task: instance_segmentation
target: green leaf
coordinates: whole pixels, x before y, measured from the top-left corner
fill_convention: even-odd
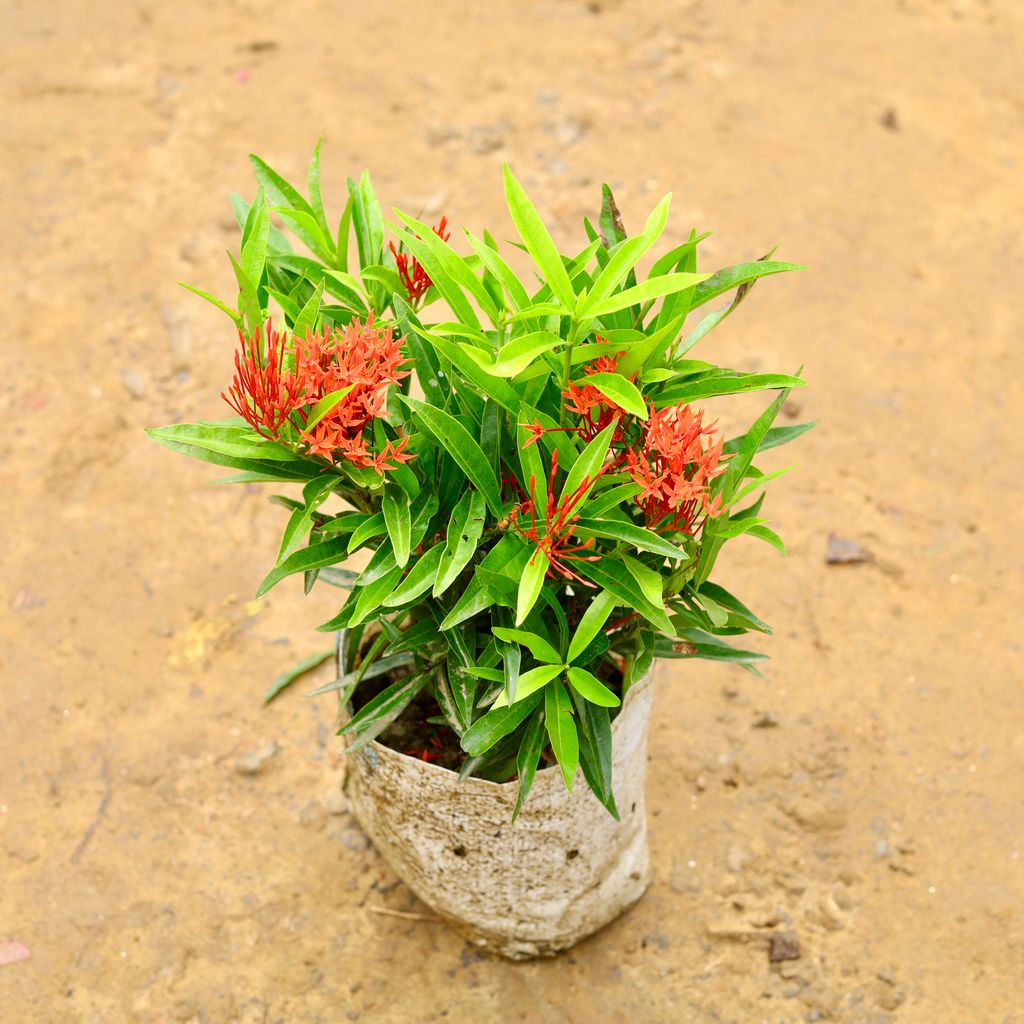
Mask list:
[[[620,557],[628,570],[640,586],[644,594],[653,605],[660,606],[663,601],[662,593],[663,587],[663,581],[659,572],[649,567],[630,555],[623,553]]]
[[[296,680],[309,671],[335,655],[335,647],[309,656],[303,659],[289,670],[279,676],[272,682],[262,698],[262,705],[267,705]]]
[[[520,579],[516,610],[516,626],[521,625],[533,607],[537,600],[544,583],[545,576],[550,564],[548,556],[538,548],[526,566]]]
[[[586,518],[578,520],[573,529],[573,533],[609,538],[622,541],[636,548],[654,553],[676,560],[681,560],[689,557],[685,551],[652,531],[629,522],[613,519]]]
[[[480,364],[491,373],[497,376],[509,378],[517,376],[540,356],[565,344],[565,340],[551,331],[539,331],[513,338],[497,352],[495,361],[490,365]]]
[[[454,365],[464,377],[477,387],[483,394],[492,399],[515,416],[520,410],[520,397],[514,388],[504,380],[490,374],[472,357],[463,349],[448,339],[416,327],[416,333],[429,342],[431,348]]]
[[[200,422],[192,424],[174,424],[163,427],[146,429],[147,435],[159,443],[177,450],[183,445],[196,447],[240,459],[256,459],[262,461],[301,462],[305,459],[281,445],[263,438],[248,426],[238,426],[239,422]]]
[[[478,303],[480,307],[495,324],[498,320],[498,311],[493,300],[480,279],[471,270],[463,257],[456,253],[449,243],[442,240],[428,225],[397,210],[396,214],[411,231],[398,233],[405,244],[409,246],[427,270],[435,284],[445,294],[441,282],[450,281],[469,292]],[[465,322],[472,324],[477,320],[474,313]],[[431,273],[431,264],[441,272],[436,276]],[[462,316],[453,306],[453,311]]]
[[[606,244],[610,247],[624,241],[627,237],[620,213],[615,202],[610,186],[606,182],[602,186],[602,205],[599,217],[599,223],[606,240]]]
[[[725,292],[749,283],[759,278],[781,272],[806,270],[805,266],[781,261],[759,260],[751,262],[739,264],[721,270],[697,285],[691,305],[691,309],[699,306]]]
[[[460,422],[447,413],[407,396],[398,396],[412,411],[417,421],[441,449],[448,452],[473,484],[483,495],[488,506],[497,519],[502,517],[502,507],[499,484],[493,469],[476,441]]]
[[[297,509],[293,511],[285,530],[278,556],[278,564],[295,552],[302,544],[311,527],[314,514],[333,491],[339,480],[332,474],[312,479],[303,489],[304,503]]]
[[[209,302],[228,315],[239,329],[243,326],[241,317],[238,312],[226,304],[209,293],[192,285],[182,282],[178,282],[180,286]]]
[[[613,594],[606,590],[602,590],[589,605],[580,620],[568,649],[566,660],[572,662],[580,656],[604,627],[607,621],[618,602]]]
[[[584,381],[587,385],[595,387],[604,395],[627,412],[643,420],[648,419],[648,410],[640,391],[631,381],[617,373],[600,372],[585,376]]]
[[[571,792],[574,777],[579,761],[579,745],[576,725],[572,715],[571,701],[561,681],[555,679],[545,690],[545,724],[552,748],[560,767],[566,788]]]
[[[756,537],[765,541],[785,555],[788,552],[785,545],[780,536],[764,524],[756,524],[747,531],[748,535]]]
[[[258,294],[256,283],[252,282],[234,257],[229,252],[229,258],[239,287],[238,306],[244,320],[244,325],[250,335],[263,326],[263,309]]]
[[[628,307],[681,291],[707,279],[709,274],[676,273],[649,279],[645,282],[612,295],[588,310],[586,315],[591,318],[602,317]]]
[[[577,667],[569,667],[568,672],[568,677],[571,684],[586,700],[594,704],[605,707],[616,707],[620,705],[620,699],[595,676],[587,670]]]
[[[542,752],[547,741],[543,712],[538,712],[530,721],[522,737],[516,761],[518,779],[517,796],[512,818],[514,824],[531,789]]]
[[[515,311],[522,310],[530,305],[529,295],[505,260],[492,248],[474,236],[469,230],[464,228],[464,232],[473,248],[487,269],[498,281],[508,296]]]
[[[560,495],[563,502],[576,492],[582,491],[575,507],[580,507],[590,492],[601,468],[604,464],[617,423],[613,422],[590,441],[569,470]],[[583,489],[586,481],[590,481],[589,486]]]
[[[570,279],[556,247],[533,204],[506,164],[504,168],[505,193],[512,219],[527,250],[542,273],[548,285],[567,311],[575,309],[576,297]]]
[[[295,337],[304,341],[308,335],[312,334],[315,330],[325,284],[323,279],[317,285],[313,293],[301,309],[293,324],[292,331]]]
[[[480,491],[467,491],[453,511],[446,535],[447,541],[440,559],[432,592],[434,597],[438,597],[448,589],[473,557],[483,531],[485,520],[485,501]]]
[[[578,314],[581,319],[591,316],[590,310],[609,297],[646,252],[658,241],[666,225],[671,195],[666,195],[648,218],[643,235],[623,240],[611,251],[609,259],[595,280]]]
[[[685,320],[685,313],[673,318],[662,327],[651,334],[632,344],[618,361],[617,370],[622,376],[629,377],[638,372],[647,364],[656,365],[671,345]]]
[[[580,743],[580,760],[585,779],[595,795],[615,819],[619,821],[619,813],[615,803],[612,787],[612,757],[613,751],[610,716],[607,708],[596,706],[583,698],[573,689],[570,694],[577,713]]]
[[[348,542],[347,553],[351,554],[372,538],[386,534],[387,530],[385,519],[382,513],[376,513],[368,517],[352,531],[352,535]]]
[[[563,658],[548,641],[536,634],[528,631],[499,627],[492,627],[493,635],[507,642],[519,644],[527,648],[537,660],[548,664],[562,666]]]
[[[347,558],[347,541],[343,536],[312,544],[294,553],[273,569],[261,583],[256,596],[261,597],[284,578],[292,574],[335,564]]]
[[[241,250],[241,265],[248,279],[257,285],[262,279],[266,262],[270,225],[263,189],[261,187],[249,212],[243,232],[243,240]]]
[[[770,635],[773,631],[770,626],[758,617],[735,596],[719,585],[707,581],[701,585],[698,593],[702,601],[706,602],[709,596],[720,606],[729,614],[728,625],[747,629],[752,629]]]
[[[352,389],[354,385],[349,385],[323,396],[310,410],[304,429],[307,433],[311,432],[315,426],[343,400]]]
[[[561,675],[565,670],[563,664],[543,664],[520,674],[517,681],[515,696],[512,705],[519,703],[546,686],[554,679]],[[507,691],[502,691],[494,702],[491,708],[499,708],[509,705]]]
[[[472,756],[478,756],[486,751],[502,738],[515,730],[540,704],[543,696],[542,692],[537,692],[510,706],[490,710],[474,722],[461,738],[462,748]]]
[[[411,521],[409,498],[399,487],[386,486],[382,502],[382,509],[388,533],[394,548],[396,562],[401,568],[406,565],[410,557]]]
[[[770,428],[762,438],[755,454],[786,444],[810,430],[816,425],[815,421],[795,425]],[[731,439],[723,445],[723,454],[733,454],[739,451],[746,435]]]
[[[685,381],[669,387],[655,397],[654,404],[659,409],[682,403],[688,403],[717,396],[773,389],[788,389],[805,386],[806,382],[800,377],[782,374],[762,374],[740,373],[735,371],[733,376],[716,376]]]
[[[295,188],[258,156],[250,153],[249,159],[252,164],[257,181],[275,205],[302,210],[313,216],[313,209]]]
[[[325,236],[330,239],[330,227],[327,221],[321,191],[320,157],[322,141],[322,137],[317,142],[312,155],[307,176],[311,210]]]
[[[653,662],[655,651],[655,641],[653,632],[648,629],[640,629],[636,635],[636,649],[628,660],[623,689],[625,695],[629,687],[639,682],[650,669]]]
[[[674,632],[670,621],[662,605],[655,604],[648,598],[636,580],[623,563],[609,557],[601,557],[599,561],[579,561],[573,564],[581,574],[615,595],[621,603],[636,610],[660,630],[669,634]]]
[[[444,546],[438,543],[420,556],[396,590],[381,603],[386,607],[397,607],[411,602],[430,589],[440,562]]]
[[[363,747],[395,721],[426,685],[429,677],[429,673],[420,673],[400,680],[387,687],[369,702],[345,725],[339,731],[339,735],[356,733],[358,738],[346,751],[352,753]]]
[[[355,599],[354,611],[349,625],[354,626],[366,621],[379,614],[384,600],[394,591],[403,572],[402,567],[395,566],[371,582],[352,592]]]

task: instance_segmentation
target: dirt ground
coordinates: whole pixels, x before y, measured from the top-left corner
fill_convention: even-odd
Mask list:
[[[4,308],[0,506],[8,526],[0,588],[0,942],[23,942],[32,958],[0,967],[2,1024],[389,1022],[795,1022],[1021,1024],[1024,1020],[1024,705],[1021,634],[1024,478],[1015,448],[1024,432],[1020,298],[1024,93],[1024,7],[1013,0],[691,0],[522,0],[518,3],[130,2],[7,0],[0,16]],[[768,682],[692,662],[660,669],[649,771],[654,885],[633,912],[558,960],[518,965],[478,956],[442,923],[375,913],[380,908],[426,914],[367,844],[336,794],[342,768],[330,701],[290,693],[264,711],[258,699],[271,678],[325,643],[311,628],[335,610],[335,595],[289,581],[258,605],[249,601],[272,559],[283,515],[261,491],[210,487],[218,472],[148,443],[142,426],[221,415],[233,341],[223,316],[176,286],[183,279],[230,296],[231,190],[252,196],[249,150],[299,178],[319,133],[335,214],[345,175],[370,167],[384,202],[502,234],[501,162],[509,160],[568,244],[610,180],[630,226],[672,189],[671,232],[715,228],[706,255],[716,266],[779,249],[812,270],[760,284],[741,312],[704,343],[727,365],[790,370],[804,363],[810,383],[787,411],[820,424],[788,454],[801,466],[774,489],[769,509],[791,548],[788,561],[751,540],[731,545],[722,579],[776,626]],[[826,565],[831,531],[871,553],[863,564]],[[800,958],[770,965],[767,932],[795,932]],[[281,747],[257,775],[240,774],[238,758],[273,741]],[[737,402],[722,416],[727,429],[754,409]]]

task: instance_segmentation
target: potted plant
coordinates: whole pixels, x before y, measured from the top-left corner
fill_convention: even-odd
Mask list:
[[[517,238],[504,256],[492,234],[465,232],[456,249],[444,218],[435,228],[399,211],[386,223],[368,176],[353,182],[336,232],[321,200],[319,146],[310,165],[308,199],[256,156],[252,158],[259,187],[253,204],[234,199],[243,238],[233,265],[239,288],[234,306],[193,288],[232,317],[239,334],[234,378],[224,394],[234,418],[153,429],[149,435],[169,448],[236,470],[233,481],[300,484],[295,496],[273,496],[289,513],[277,559],[259,594],[295,573],[347,589],[337,614],[319,628],[338,635],[339,678],[314,693],[337,691],[350,766],[346,783],[354,811],[379,850],[417,894],[482,945],[514,958],[558,951],[601,926],[639,898],[648,883],[644,782],[652,664],[655,658],[726,660],[755,672],[762,655],[734,648],[726,638],[770,628],[711,577],[723,544],[744,534],[783,547],[761,515],[764,486],[780,473],[758,470],[754,457],[803,433],[810,425],[772,426],[796,375],[742,372],[693,358],[690,350],[737,306],[758,277],[799,268],[767,257],[708,274],[696,271],[701,234],[657,251],[668,218],[669,196],[657,204],[640,233],[627,236],[607,185],[598,225],[584,221],[587,244],[569,257],[560,253],[526,192],[506,166],[505,194]],[[747,432],[726,442],[696,403],[715,397],[766,389],[779,392]],[[728,303],[687,326],[689,315],[727,292]],[[297,255],[273,217],[309,251]],[[342,567],[362,554],[361,569]]]

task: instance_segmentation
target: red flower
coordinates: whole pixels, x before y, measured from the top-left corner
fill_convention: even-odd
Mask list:
[[[714,433],[714,426],[702,425],[703,411],[694,413],[688,405],[680,405],[657,411],[652,407],[640,451],[630,448],[625,451],[625,466],[634,482],[642,486],[642,490],[634,499],[643,511],[647,525],[662,532],[682,532],[694,536],[702,523],[696,521],[702,511],[705,517],[718,515],[722,510],[720,496],[710,499],[710,482],[720,471],[723,439],[705,443]]]
[[[294,338],[290,347],[287,333],[274,331],[270,322],[248,338],[240,332],[241,349],[235,355],[236,372],[231,388],[222,396],[259,434],[270,439],[294,443],[296,439],[307,446],[307,453],[334,462],[341,458],[357,466],[383,472],[411,459],[413,455],[404,451],[408,438],[388,442],[380,453],[374,453],[365,433],[374,419],[386,416],[387,389],[409,375],[402,368],[401,340],[394,338],[392,328],[375,329],[372,314],[365,323],[355,320],[342,329],[325,326],[319,334],[308,334],[304,340]],[[341,390],[346,392],[311,428],[307,428],[312,407],[323,398]],[[295,371],[285,368],[288,349],[294,348]]]
[[[396,247],[392,240],[389,245],[396,262],[397,270],[410,302],[417,302],[426,292],[433,282],[425,270],[416,258]],[[448,241],[451,232],[447,230],[447,218],[445,215],[432,230],[443,241]]]
[[[578,554],[594,546],[594,538],[589,539],[581,544],[573,545],[570,540],[575,525],[580,517],[572,514],[593,483],[608,467],[602,467],[591,477],[587,478],[570,494],[562,494],[557,504],[554,497],[554,486],[558,462],[558,453],[556,449],[552,454],[552,459],[548,485],[545,533],[541,537],[537,524],[535,504],[536,477],[530,477],[531,500],[513,510],[509,518],[521,536],[536,543],[538,549],[548,557],[551,569],[555,569],[568,579],[576,581],[587,587],[594,587],[592,583],[580,577],[563,563],[569,560],[597,561],[599,556]],[[518,524],[519,513],[530,513],[531,525],[525,530]]]
[[[581,417],[582,421],[577,433],[586,441],[590,441],[616,419],[621,423],[631,415],[604,395],[599,389],[586,383],[578,384],[570,382],[564,396],[567,400],[566,407]],[[615,373],[618,359],[625,352],[620,352],[613,356],[600,356],[586,367],[584,375],[589,376],[599,373]],[[622,437],[621,427],[613,433],[613,442],[621,441]],[[604,343],[604,339],[598,336],[595,340],[599,343]]]
[[[303,385],[296,375],[284,367],[288,335],[273,329],[271,320],[264,327],[257,327],[250,338],[239,331],[240,348],[235,355],[236,370],[231,386],[221,397],[261,435],[272,440],[279,440],[281,429],[301,402]]]
[[[325,327],[319,335],[310,334],[296,344],[296,375],[303,388],[303,409],[300,414],[304,423],[308,420],[310,408],[323,398],[344,389],[349,389],[310,430],[301,429],[301,440],[309,446],[309,452],[333,460],[341,457],[359,467],[372,467],[381,472],[413,457],[402,453],[407,440],[403,438],[396,448],[391,442],[376,456],[363,433],[374,419],[386,416],[387,389],[409,374],[402,370],[401,340],[394,337],[391,326],[384,329],[374,328],[372,313],[365,323],[355,320],[343,328]]]

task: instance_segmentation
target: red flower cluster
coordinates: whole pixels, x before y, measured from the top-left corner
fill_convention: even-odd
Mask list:
[[[570,382],[564,395],[567,400],[567,408],[579,415],[582,421],[578,430],[581,437],[588,442],[595,437],[617,418],[621,422],[628,414],[595,387],[584,383],[580,385]],[[625,353],[620,352],[613,356],[600,356],[585,369],[585,375],[590,376],[599,373],[616,373],[618,358]],[[613,443],[622,439],[621,427],[613,433]],[[597,342],[603,342],[603,338],[597,337]]]
[[[722,511],[720,495],[710,500],[710,480],[720,472],[718,465],[721,458],[723,438],[705,445],[705,438],[713,437],[714,427],[702,425],[703,411],[695,413],[686,404],[657,411],[652,407],[639,452],[632,447],[625,450],[625,464],[634,482],[642,486],[642,490],[634,499],[643,511],[648,528],[694,535],[700,524],[696,523],[699,513],[713,517]]]
[[[251,338],[239,331],[240,348],[235,355],[236,370],[231,387],[220,396],[262,436],[271,440],[279,440],[281,430],[301,401],[303,392],[302,383],[284,366],[288,339],[286,331],[274,331],[272,321],[268,321],[265,327],[257,327]]]
[[[561,573],[565,578],[576,581],[587,587],[594,587],[592,583],[580,577],[563,563],[568,560],[596,561],[599,556],[578,554],[594,546],[594,538],[590,539],[581,544],[571,545],[570,539],[575,525],[580,517],[572,513],[598,476],[602,475],[611,466],[601,468],[594,476],[586,479],[570,494],[562,494],[557,503],[554,497],[554,487],[558,463],[558,453],[556,449],[552,454],[551,468],[548,483],[545,534],[541,536],[537,522],[535,504],[535,477],[530,478],[531,500],[513,509],[509,517],[520,535],[536,544],[538,549],[546,555],[552,568]],[[525,530],[519,525],[518,516],[525,512],[530,514],[532,524]]]
[[[396,262],[397,270],[410,302],[416,302],[424,295],[432,284],[432,280],[416,258],[396,247],[393,241],[388,243]],[[451,232],[447,229],[447,218],[445,215],[432,230],[443,241],[448,241]]]
[[[702,426],[703,413],[694,411],[684,404],[658,411],[651,408],[649,419],[645,425],[608,398],[596,388],[583,382],[570,384],[564,395],[567,409],[581,417],[579,425],[573,429],[587,442],[612,423],[616,424],[612,439],[612,458],[602,471],[628,471],[633,481],[643,488],[634,500],[644,512],[647,526],[660,532],[683,532],[693,536],[700,528],[699,515],[716,516],[722,511],[720,498],[710,499],[710,482],[719,471],[718,465],[722,455],[722,439],[710,440],[714,426]],[[587,376],[600,372],[616,372],[619,354],[613,357],[601,356],[584,371]],[[547,430],[538,423],[527,426],[534,432],[526,444],[533,443]]]
[[[404,452],[406,437],[396,445],[389,441],[381,453],[373,453],[363,433],[375,418],[385,416],[387,389],[409,374],[402,370],[401,340],[393,338],[392,328],[375,329],[372,316],[364,323],[355,320],[344,328],[324,327],[322,332],[294,342],[295,370],[285,368],[290,339],[286,332],[274,330],[270,322],[247,337],[239,331],[240,348],[235,357],[236,372],[231,387],[221,397],[261,435],[275,441],[287,440],[282,433],[290,425],[311,454],[333,461],[340,457],[359,467],[372,467],[380,473],[412,458]],[[321,399],[346,388],[350,390],[308,431],[311,408]]]
[[[387,388],[409,375],[402,369],[401,340],[394,338],[391,326],[382,330],[374,327],[372,313],[365,324],[355,320],[343,328],[324,328],[320,335],[308,335],[304,341],[296,339],[296,376],[303,387],[303,404],[308,406],[341,389],[351,388],[311,430],[302,429],[301,438],[309,447],[309,453],[333,460],[340,456],[360,467],[374,467],[379,473],[412,457],[403,453],[407,437],[396,446],[389,441],[383,452],[374,455],[363,433],[375,418],[386,416]],[[308,418],[308,409],[300,414],[304,425]]]

